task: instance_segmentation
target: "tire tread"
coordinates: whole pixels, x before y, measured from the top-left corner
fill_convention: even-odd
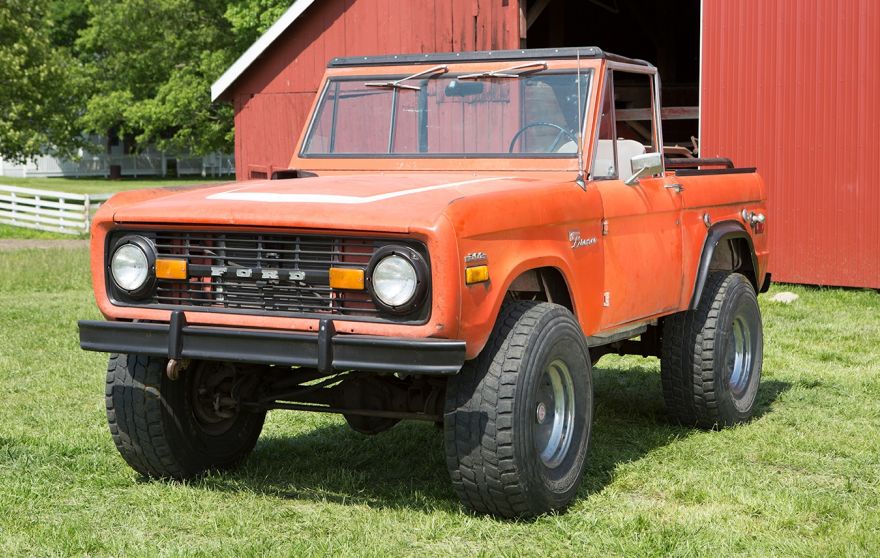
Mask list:
[[[132,354],[112,354],[108,363],[105,398],[108,423],[112,438],[120,454],[131,467],[144,476],[182,478],[186,476],[186,470],[174,457],[164,432],[161,396],[155,386],[159,385],[164,371],[158,359]]]
[[[734,284],[749,281],[742,274],[720,271],[710,273],[696,309],[678,313],[664,319],[662,339],[661,374],[662,389],[668,412],[673,419],[685,425],[693,425],[705,428],[712,428],[724,423],[720,410],[715,378],[716,341],[722,308]]]
[[[463,504],[475,512],[507,517],[534,516],[536,504],[529,499],[521,471],[517,470],[514,455],[513,415],[518,375],[527,353],[531,335],[544,317],[553,312],[569,312],[554,304],[518,300],[502,307],[487,345],[476,359],[469,361],[458,375],[451,378],[446,393],[445,434],[446,460],[454,490]],[[480,441],[477,448],[468,447],[475,439]]]

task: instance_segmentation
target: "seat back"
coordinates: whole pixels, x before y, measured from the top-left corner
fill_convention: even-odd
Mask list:
[[[618,150],[617,162],[618,160],[619,177],[624,180],[630,177],[633,173],[631,162],[632,157],[646,153],[646,147],[638,141],[626,139],[619,139],[617,148]]]
[[[594,165],[593,166],[593,175],[599,177],[605,177],[614,175],[614,161],[613,140],[603,139],[599,139],[598,141]]]
[[[638,141],[626,139],[621,139],[617,141],[617,159],[618,177],[623,180],[629,178],[633,173],[631,163],[632,157],[646,153],[646,147]],[[599,177],[612,175],[613,171],[614,151],[613,140],[603,139],[598,140],[593,174]]]

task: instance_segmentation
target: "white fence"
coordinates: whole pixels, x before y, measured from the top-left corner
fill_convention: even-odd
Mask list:
[[[113,194],[77,194],[0,185],[0,223],[28,228],[76,235],[88,233],[92,218],[99,205],[107,200]]]
[[[138,154],[122,155],[94,155],[84,154],[79,160],[65,160],[46,155],[37,157],[23,164],[7,162],[0,159],[0,175],[19,177],[64,177],[109,176],[111,165],[120,165],[122,176],[131,177],[154,176],[166,176],[175,170],[177,175],[221,176],[235,173],[234,157],[230,155],[216,154],[201,156],[176,156],[159,152],[147,152]]]

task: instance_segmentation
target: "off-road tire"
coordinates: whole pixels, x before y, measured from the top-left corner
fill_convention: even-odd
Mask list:
[[[664,319],[662,337],[661,378],[664,398],[668,412],[673,419],[685,425],[706,428],[729,426],[748,421],[752,416],[761,376],[763,340],[761,316],[754,289],[750,281],[742,274],[725,272],[712,272],[707,279],[702,295],[695,310],[678,313]],[[732,382],[732,369],[729,359],[732,345],[737,343],[733,331],[735,321],[739,322],[738,328],[747,328],[749,353],[748,365],[740,368],[748,376],[738,375],[738,381]]]
[[[460,373],[450,378],[447,387],[444,417],[444,432],[447,463],[453,486],[462,503],[473,511],[505,517],[527,517],[565,508],[574,498],[581,482],[590,438],[593,409],[591,364],[585,338],[578,323],[567,309],[555,304],[532,302],[514,302],[503,306],[487,345],[478,358],[465,364]],[[572,434],[559,463],[549,468],[536,448],[534,428],[539,381],[544,378],[546,367],[560,361],[567,365],[573,385],[573,421]]]
[[[127,463],[142,475],[158,478],[190,479],[209,470],[229,468],[237,464],[253,450],[263,425],[266,411],[240,411],[223,432],[209,432],[195,415],[192,402],[193,376],[190,370],[185,370],[176,381],[170,381],[166,375],[167,359],[134,354],[112,354],[109,359],[106,381],[106,409],[109,428],[116,447]]]

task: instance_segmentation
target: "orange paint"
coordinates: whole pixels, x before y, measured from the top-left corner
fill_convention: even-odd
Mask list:
[[[422,325],[348,320],[343,316],[333,316],[336,332],[403,337],[436,337],[466,340],[468,358],[474,358],[484,347],[511,283],[523,273],[538,268],[555,268],[565,279],[575,314],[586,336],[645,323],[688,308],[708,230],[704,220],[743,222],[742,210],[765,212],[765,191],[763,181],[754,173],[678,176],[672,171],[630,187],[621,180],[588,181],[584,188],[577,184],[577,158],[300,158],[294,155],[289,167],[314,173],[313,177],[282,180],[259,180],[178,191],[159,189],[120,193],[99,209],[93,225],[91,262],[95,295],[101,312],[109,319],[168,321],[170,311],[155,308],[115,306],[106,294],[104,249],[108,233],[116,229],[279,231],[416,240],[425,243],[431,270],[430,318]],[[248,328],[317,331],[317,319],[186,310],[186,323]],[[600,78],[587,94],[584,144],[585,168],[589,170],[599,112]],[[392,68],[372,67],[330,69],[327,76],[407,74],[425,69],[424,64]],[[467,285],[465,257],[471,254],[484,254],[492,277],[487,281]],[[757,284],[763,283],[768,261],[767,234],[756,234],[745,224],[757,252]],[[489,71],[511,66],[511,61],[456,64],[456,71]],[[580,68],[604,75],[605,59],[582,59]],[[574,60],[548,60],[549,69],[574,69]],[[682,184],[681,192],[666,186]]]

